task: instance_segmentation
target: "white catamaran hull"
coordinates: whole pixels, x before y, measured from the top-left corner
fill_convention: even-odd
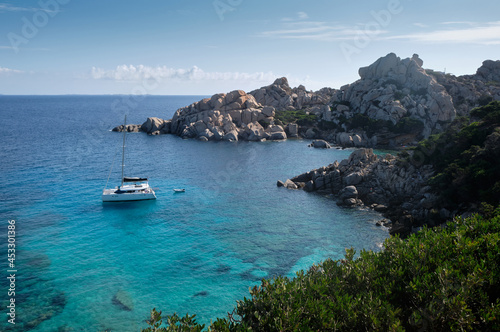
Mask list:
[[[150,189],[150,192],[136,192],[116,193],[120,191],[117,189],[104,189],[102,196],[102,202],[112,202],[131,201],[152,200],[156,199],[156,195],[152,189]]]

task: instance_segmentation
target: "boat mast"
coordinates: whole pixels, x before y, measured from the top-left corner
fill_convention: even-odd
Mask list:
[[[124,182],[124,164],[125,146],[126,128],[126,114],[125,116],[123,130],[123,137],[122,154],[122,169],[121,182],[121,186],[123,186]]]

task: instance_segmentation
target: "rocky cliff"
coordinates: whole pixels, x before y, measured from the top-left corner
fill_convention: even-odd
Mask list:
[[[442,125],[450,122],[455,118],[456,114],[452,99],[443,86],[432,76],[426,73],[422,67],[423,62],[417,55],[402,60],[393,53],[377,60],[374,64],[359,69],[360,80],[355,83],[341,87],[339,100],[348,102],[349,108],[337,108],[333,118],[337,118],[342,114],[347,117],[351,117],[356,113],[365,115],[371,119],[389,121],[395,125],[404,118],[409,117],[421,121],[423,125],[423,130],[420,134],[424,137],[428,137],[433,131],[442,130]]]
[[[341,126],[346,132],[335,136],[336,143],[343,146],[376,146],[383,145],[396,146],[415,142],[446,129],[456,116],[468,115],[472,108],[486,104],[492,100],[500,100],[500,61],[485,61],[476,74],[457,77],[423,68],[423,61],[415,54],[412,58],[400,59],[393,52],[369,66],[359,69],[360,80],[340,88],[330,102],[332,113],[324,120],[330,120]],[[363,141],[358,144],[352,139],[355,134],[361,137]]]

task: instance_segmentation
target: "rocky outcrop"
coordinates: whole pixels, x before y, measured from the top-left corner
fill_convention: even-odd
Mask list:
[[[327,104],[335,93],[334,89],[325,88],[315,92],[305,90],[307,89],[302,85],[292,89],[289,85],[287,78],[283,77],[275,80],[273,84],[261,88],[250,92],[250,95],[254,96],[257,102],[263,105],[271,106],[279,110],[299,110],[320,107]]]
[[[150,117],[141,125],[134,124],[130,124],[125,126],[127,133],[128,132],[144,132],[148,134],[153,135],[165,134],[170,133],[170,129],[171,121],[169,120],[165,120],[155,117]],[[112,129],[112,131],[123,132],[124,126],[120,125]]]
[[[309,147],[320,148],[327,149],[331,148],[330,144],[324,140],[314,140],[309,146]]]
[[[475,78],[484,82],[487,82],[500,83],[500,60],[495,61],[489,60],[487,60],[483,62],[482,66],[478,69],[476,73]]]
[[[336,110],[332,115],[335,122],[340,123],[342,117],[350,118],[357,114],[366,115],[369,119],[386,121],[395,125],[405,118],[411,118],[423,122],[422,137],[428,137],[431,133],[442,130],[443,125],[451,122],[455,118],[456,113],[451,96],[447,93],[446,89],[422,68],[423,62],[417,55],[402,60],[392,52],[386,56],[379,59],[370,66],[359,68],[359,74],[361,79],[349,85],[343,86],[337,95],[338,103]]]
[[[406,236],[415,228],[434,220],[432,214],[438,197],[431,192],[427,182],[434,173],[432,167],[428,166],[419,167],[403,163],[388,153],[385,157],[379,157],[373,153],[372,149],[363,149],[355,150],[347,159],[329,165],[297,176],[289,180],[298,187],[310,192],[314,191],[326,194],[333,194],[337,199],[338,204],[347,206],[366,205],[385,213],[385,216],[392,220],[391,234],[397,233]]]
[[[358,146],[372,147],[379,146],[396,146],[415,143],[422,138],[427,138],[430,134],[442,132],[457,115],[466,117],[473,108],[487,103],[492,100],[500,100],[500,61],[486,60],[475,75],[455,76],[423,68],[423,62],[416,54],[411,58],[401,59],[391,52],[371,65],[359,69],[360,80],[342,87],[330,101],[332,113],[322,115],[323,120],[328,121],[328,118],[343,129],[330,138],[339,145],[347,147]],[[375,123],[371,122],[371,133],[364,128],[360,128],[349,120],[357,116],[387,124],[374,129]],[[402,126],[403,130],[395,130],[400,125],[411,121],[418,126]],[[360,139],[355,140],[356,134]]]
[[[496,61],[486,60],[483,64],[477,71],[475,75],[456,76],[449,74],[427,70],[431,74],[436,78],[437,82],[443,85],[448,93],[452,98],[457,115],[462,116],[468,116],[472,108],[484,105],[493,100],[500,100],[500,61]]]
[[[173,118],[165,125],[167,129],[159,132],[175,134],[184,138],[198,138],[204,140],[225,140],[230,141],[245,140],[249,141],[280,140],[288,139],[287,133],[292,137],[298,137],[298,125],[290,124],[285,128],[274,120],[276,110],[287,110],[324,105],[331,99],[333,89],[323,89],[316,93],[307,91],[303,86],[291,89],[286,78],[279,78],[272,85],[247,93],[241,90],[236,90],[226,94],[217,94],[177,110]]]
[[[133,124],[128,124],[130,125],[125,125],[125,128],[127,132],[138,132],[142,131],[141,125]],[[112,131],[118,132],[122,132],[124,128],[124,125],[120,125],[112,129]]]
[[[149,134],[155,135],[162,134],[170,133],[171,121],[164,120],[156,117],[149,117],[141,126],[141,130]]]
[[[175,134],[184,138],[199,138],[204,137],[208,140],[219,140],[236,141],[240,139],[251,141],[274,140],[282,140],[288,138],[283,127],[274,123],[275,109],[271,106],[264,107],[259,103],[255,99],[251,94],[248,94],[241,90],[236,90],[226,94],[217,94],[185,107],[177,110],[171,121],[170,129],[170,133]]]

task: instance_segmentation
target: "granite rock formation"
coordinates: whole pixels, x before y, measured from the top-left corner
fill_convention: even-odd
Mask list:
[[[385,213],[385,217],[392,219],[391,233],[406,236],[414,229],[432,221],[431,215],[437,199],[426,182],[434,175],[433,168],[427,165],[418,167],[414,165],[402,163],[392,155],[388,154],[383,157],[375,155],[372,149],[363,148],[354,151],[347,159],[304,173],[286,181],[285,187],[294,189],[297,187],[309,192],[317,192],[325,194],[333,194],[339,205],[348,206],[356,206],[365,205]],[[448,217],[450,212],[446,211]]]
[[[204,141],[213,140],[235,141],[240,140],[260,141],[265,140],[282,140],[290,137],[319,138],[343,147],[374,147],[387,146],[394,147],[413,143],[432,134],[442,132],[457,116],[468,115],[471,109],[493,100],[500,100],[500,61],[486,60],[474,75],[455,76],[423,68],[423,62],[415,53],[411,58],[401,59],[391,52],[368,66],[359,69],[360,79],[339,89],[324,88],[318,91],[308,91],[303,85],[292,89],[285,77],[276,79],[272,84],[247,93],[241,90],[217,94],[177,110],[171,120],[149,118],[141,125],[127,125],[126,130],[131,132],[142,131],[152,135],[173,134],[186,138],[196,138]],[[315,124],[282,123],[276,119],[276,112],[298,111],[298,109],[316,118]],[[117,126],[114,131],[122,131],[124,126]]]

